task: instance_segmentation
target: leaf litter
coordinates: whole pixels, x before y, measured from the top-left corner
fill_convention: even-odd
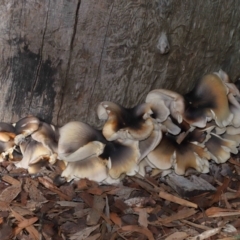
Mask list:
[[[194,239],[240,239],[240,163],[239,156],[235,155],[225,164],[219,165],[211,164],[210,173],[206,174],[198,173],[192,170],[186,173],[186,176],[178,176],[172,173],[165,176],[157,175],[149,175],[144,178],[136,177],[127,177],[118,185],[100,185],[87,179],[83,179],[69,183],[64,182],[60,184],[54,179],[55,174],[50,172],[55,170],[51,168],[43,170],[40,174],[31,175],[24,170],[20,170],[8,164],[2,163],[1,167],[2,171],[0,185],[0,240],[14,239],[53,240],[79,240],[83,239],[94,240],[114,240],[135,239],[144,240],[165,239],[169,240]]]

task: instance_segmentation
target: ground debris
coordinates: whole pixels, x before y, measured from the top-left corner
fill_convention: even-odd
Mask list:
[[[149,240],[194,239],[240,239],[240,187],[239,183],[240,171],[240,162],[238,156],[233,156],[229,162],[221,165],[214,164],[210,167],[211,171],[207,174],[192,173],[187,176],[179,176],[172,174],[162,177],[155,176],[137,177],[126,177],[119,185],[99,185],[94,182],[84,179],[60,185],[56,185],[49,171],[45,174],[43,169],[40,175],[33,176],[22,172],[17,172],[15,168],[6,168],[6,164],[1,165],[2,172],[0,184],[0,240],[19,239],[63,240],[67,239],[108,240],[121,240],[128,239]]]

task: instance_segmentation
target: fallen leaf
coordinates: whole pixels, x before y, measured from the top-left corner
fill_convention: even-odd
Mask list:
[[[11,203],[18,195],[21,191],[21,189],[20,185],[16,185],[18,186],[12,186],[8,187],[2,191],[2,193],[0,195],[0,201],[7,202],[7,203]]]
[[[98,225],[90,227],[88,227],[76,233],[69,237],[71,238],[68,239],[73,240],[83,240],[87,238],[90,234],[98,228],[99,228],[100,225],[98,223]]]
[[[185,232],[176,232],[170,235],[166,238],[164,239],[167,240],[182,240],[186,239],[189,235]]]
[[[208,209],[205,212],[208,217],[218,217],[231,216],[240,215],[240,210],[235,210],[225,209],[216,207],[212,207]]]
[[[189,208],[185,208],[179,211],[175,214],[171,215],[171,216],[159,219],[159,220],[162,224],[166,224],[174,221],[187,218],[191,216],[197,212],[195,209]]]
[[[154,240],[154,237],[150,230],[144,227],[140,227],[136,225],[127,225],[129,226],[124,226],[119,229],[119,230],[124,231],[128,231],[141,233],[145,235],[148,239],[149,240]]]

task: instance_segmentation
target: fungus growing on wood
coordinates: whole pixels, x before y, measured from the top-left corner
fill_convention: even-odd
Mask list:
[[[178,123],[181,123],[183,119],[183,114],[185,109],[184,98],[179,94],[175,92],[169,90],[161,89],[157,89],[150,92],[149,92],[146,98],[146,103],[149,103],[151,106],[152,111],[153,109],[154,116],[157,120],[158,121],[162,123],[162,122],[166,121],[169,115],[170,115],[175,119],[176,119]]]
[[[103,154],[99,156],[104,160],[108,160],[108,165],[107,163],[108,169],[109,167],[108,173],[111,178],[116,179],[120,178],[122,174],[131,176],[136,174],[138,172],[139,166],[138,166],[140,155],[138,144],[138,141],[131,140],[129,139],[123,140],[119,140],[107,143],[103,153]]]
[[[108,141],[112,141],[118,139],[126,139],[139,140],[143,140],[150,136],[152,132],[154,127],[153,125],[153,121],[151,117],[152,111],[149,104],[144,103],[136,106],[132,108],[125,108],[115,103],[106,101],[100,103],[98,107],[97,112],[99,119],[106,121],[103,127],[102,132],[104,136]]]
[[[33,116],[29,116],[21,119],[19,121],[14,124],[16,135],[15,140],[15,144],[18,145],[19,145],[21,141],[23,141],[26,137],[30,135],[34,132],[39,128],[40,120],[37,118]]]
[[[204,143],[210,154],[211,159],[212,159],[217,163],[223,163],[227,161],[230,157],[232,152],[233,153],[235,154],[239,151],[237,149],[238,143],[234,141],[226,139],[224,139],[217,135],[213,133],[209,133],[211,137]]]
[[[28,169],[28,168],[30,164],[34,164],[38,162],[43,159],[50,159],[51,153],[51,151],[47,148],[40,142],[38,142],[30,138],[29,138],[22,141],[19,144],[21,152],[23,156],[22,160],[19,162],[14,164],[18,167]]]
[[[58,133],[58,129],[52,125],[41,121],[37,118],[32,116],[28,117],[26,117],[18,121],[15,126],[16,131],[15,144],[20,145],[22,141],[24,141],[25,138],[29,136],[34,140],[38,142],[43,144],[50,152],[50,163],[54,164],[56,162],[57,158],[57,151]]]
[[[103,182],[108,176],[106,164],[98,157],[97,156],[93,156],[79,161],[71,162],[67,162],[67,164],[66,169],[62,172],[61,176],[66,178],[68,182],[74,179],[78,179],[87,178],[90,180],[98,182]]]
[[[105,140],[102,135],[101,132],[95,129],[87,124],[80,122],[74,121],[76,122],[69,122],[59,129],[58,155],[59,159],[69,162],[73,162],[78,161],[92,157],[99,156],[103,152],[105,145]]]
[[[14,150],[15,142],[14,144],[14,139],[16,135],[15,136],[15,131],[14,127],[10,124],[4,122],[0,122],[0,151],[2,159],[2,160],[8,155],[11,160],[12,158],[12,154]]]
[[[192,125],[200,128],[205,127],[207,122],[214,119],[216,123],[219,127],[224,127],[231,123],[234,115],[230,112],[227,95],[227,90],[219,76],[216,74],[208,74],[201,79],[195,86],[192,91],[191,91],[184,96],[186,104],[184,115],[184,119]]]

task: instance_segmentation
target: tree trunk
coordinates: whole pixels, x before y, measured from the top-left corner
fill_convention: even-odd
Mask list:
[[[15,121],[24,116],[32,114],[53,123],[61,125],[71,120],[80,120],[97,126],[101,126],[95,112],[99,101],[108,100],[130,107],[144,101],[146,95],[151,89],[160,88],[172,89],[181,93],[187,92],[198,78],[209,72],[217,71],[221,68],[229,74],[232,79],[236,78],[239,73],[240,57],[240,2],[233,0],[207,0],[203,1],[181,0],[131,0],[127,1],[113,0],[2,0],[0,4],[0,48],[1,52],[0,65],[0,74],[1,102],[0,107],[1,121]],[[165,35],[168,39],[170,50],[161,47],[162,40],[166,40]]]

